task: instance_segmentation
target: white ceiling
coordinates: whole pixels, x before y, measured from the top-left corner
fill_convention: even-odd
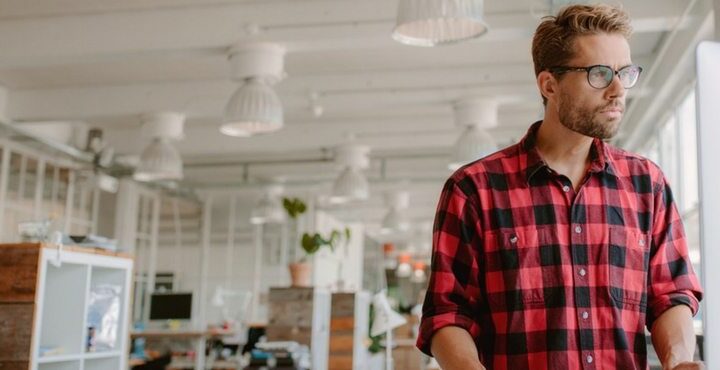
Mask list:
[[[186,162],[186,184],[198,187],[231,187],[283,176],[289,183],[316,184],[319,192],[325,191],[338,171],[332,162],[332,148],[354,134],[358,141],[371,146],[372,165],[368,172],[375,186],[373,200],[356,210],[370,223],[379,221],[385,206],[380,189],[396,187],[399,180],[408,180],[415,219],[431,219],[439,191],[446,176],[450,150],[460,131],[452,123],[451,102],[472,95],[491,95],[500,99],[499,126],[491,131],[502,146],[520,138],[530,123],[541,116],[541,103],[535,87],[530,51],[531,38],[541,16],[549,13],[550,0],[485,1],[485,13],[491,31],[477,40],[440,48],[420,48],[401,45],[391,40],[397,1],[377,0],[0,0],[0,82],[8,89],[7,116],[14,121],[79,120],[102,129],[119,154],[138,154],[146,142],[139,136],[140,114],[166,110],[187,113],[185,140],[177,144]],[[286,127],[280,133],[245,139],[225,137],[217,131],[225,103],[237,86],[230,78],[227,49],[236,42],[271,41],[285,45],[287,78],[276,86],[284,106]],[[631,16],[636,33],[631,42],[634,60],[646,66],[652,66],[670,35],[680,29],[696,27],[700,21],[682,16],[693,2],[678,0],[620,1]],[[632,91],[630,104],[653,94],[655,87],[649,84]],[[325,111],[320,118],[313,117],[310,97],[314,92]]]

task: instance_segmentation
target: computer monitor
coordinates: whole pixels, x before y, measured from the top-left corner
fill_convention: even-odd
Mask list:
[[[179,292],[175,292],[171,293],[152,293],[150,301],[150,320],[190,320],[192,316],[192,293],[188,292],[181,293]]]

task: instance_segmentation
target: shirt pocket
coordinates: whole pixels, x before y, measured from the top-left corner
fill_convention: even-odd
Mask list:
[[[610,226],[609,231],[609,244],[607,248],[607,263],[610,295],[617,307],[622,308],[640,309],[645,312],[647,304],[647,279],[650,249],[650,235],[632,228]]]
[[[522,230],[494,231],[485,233],[483,243],[485,250],[486,261],[485,266],[485,286],[491,311],[498,312],[518,311],[529,308],[544,307],[545,303],[540,255],[542,235],[537,229]]]

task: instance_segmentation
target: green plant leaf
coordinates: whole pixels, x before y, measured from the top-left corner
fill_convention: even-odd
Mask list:
[[[283,206],[288,214],[291,218],[296,219],[299,215],[304,213],[307,208],[304,202],[298,198],[283,198]]]
[[[308,255],[311,255],[315,253],[319,249],[319,245],[316,242],[316,235],[318,234],[312,235],[308,233],[304,233],[302,236],[302,242],[301,240],[302,247]]]

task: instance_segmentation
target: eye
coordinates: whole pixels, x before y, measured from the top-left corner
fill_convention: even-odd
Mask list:
[[[596,72],[596,76],[602,79],[607,80],[612,78],[613,72],[612,70],[606,67],[599,67],[595,68]]]
[[[623,68],[619,73],[625,76],[636,76],[634,75],[638,74],[638,68],[635,66],[629,66],[625,68]]]

